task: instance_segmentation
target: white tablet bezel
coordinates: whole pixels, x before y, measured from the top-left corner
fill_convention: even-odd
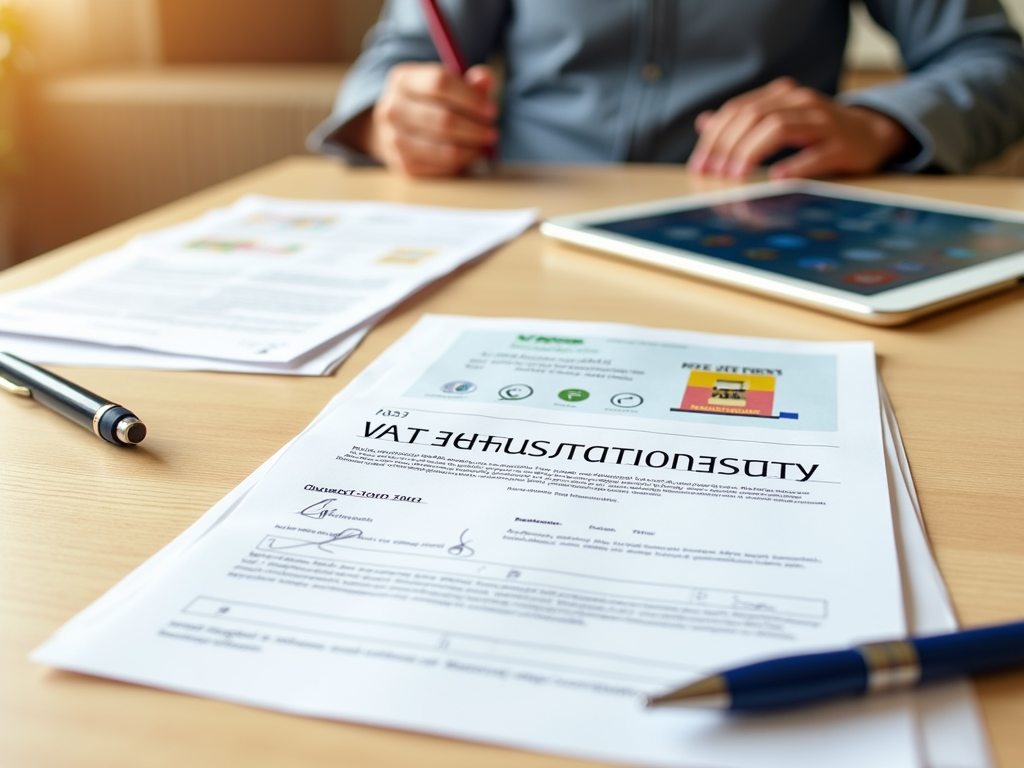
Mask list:
[[[950,213],[1024,224],[1024,214],[1009,210],[805,180],[790,180],[759,183],[711,193],[705,193],[550,218],[541,224],[540,232],[555,239],[780,298],[878,325],[895,325],[971,299],[1020,284],[1024,275],[1024,248],[1019,252],[867,296],[666,245],[594,228],[603,223],[760,198],[782,193],[805,192],[829,197],[898,206],[927,211]]]

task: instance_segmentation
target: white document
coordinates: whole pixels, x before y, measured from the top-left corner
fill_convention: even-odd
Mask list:
[[[911,696],[883,697],[758,718],[734,719],[715,713],[643,710],[640,698],[713,670],[762,657],[906,634],[871,345],[795,343],[557,321],[427,318],[356,380],[310,428],[182,537],[55,636],[34,658],[56,666],[262,706],[608,760],[659,765],[920,765],[917,718]],[[907,575],[934,587],[924,599],[943,602],[919,549]],[[914,518],[912,504],[894,505],[897,518]]]
[[[0,296],[0,331],[208,358],[261,363],[289,363],[381,314],[420,288],[521,233],[536,219],[534,210],[499,211],[440,208],[383,203],[286,200],[252,196],[190,222],[136,238],[122,248],[89,261],[42,284]]]
[[[187,371],[216,371],[220,372],[311,376],[330,375],[359,345],[370,328],[364,327],[348,334],[288,363],[270,363],[248,362],[172,354],[134,348],[108,346],[94,343],[0,332],[0,349],[39,364]]]
[[[895,522],[904,574],[909,630],[913,635],[929,635],[956,632],[959,628],[950,599],[928,544],[923,517],[894,413],[884,388],[880,387],[883,417],[883,431]],[[974,698],[972,684],[967,680],[955,680],[922,688],[915,697],[919,713],[923,764],[932,768],[991,768],[994,764],[989,752],[983,724]]]

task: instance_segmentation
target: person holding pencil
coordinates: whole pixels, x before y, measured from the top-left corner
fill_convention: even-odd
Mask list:
[[[594,0],[446,0],[440,7],[467,67],[462,74],[442,65],[423,7],[417,0],[390,0],[344,84],[333,115],[310,135],[310,149],[381,163],[410,176],[458,175],[493,146],[506,161],[557,162],[688,162],[692,171],[741,178],[764,163],[773,177],[855,174],[878,170],[963,172],[995,155],[1024,134],[1024,49],[997,0],[866,0],[869,11],[898,41],[909,74],[898,82],[836,96],[848,29],[849,3],[832,0],[760,0],[601,2]],[[499,52],[505,66],[499,106],[495,101],[497,76],[487,64]]]

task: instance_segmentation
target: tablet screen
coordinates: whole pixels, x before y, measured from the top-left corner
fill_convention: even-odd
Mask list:
[[[1024,223],[1018,223],[798,192],[782,194],[594,225],[596,229],[617,233],[869,296],[1024,250]]]

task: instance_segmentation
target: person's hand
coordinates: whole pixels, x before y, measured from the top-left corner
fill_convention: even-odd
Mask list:
[[[729,100],[720,109],[699,114],[696,123],[699,139],[689,161],[690,169],[698,173],[743,178],[765,160],[786,148],[798,148],[796,153],[768,167],[770,178],[817,177],[839,174],[861,174],[876,170],[908,147],[912,141],[910,135],[898,122],[883,114],[863,107],[843,105],[812,89],[800,86],[790,78],[780,78],[764,86]]]
[[[403,63],[391,68],[383,93],[374,107],[351,123],[342,136],[348,143],[376,158],[392,169],[411,176],[450,176],[462,172],[488,147],[493,146],[498,138],[494,125],[497,109],[490,97],[496,77],[488,66],[474,66],[461,78],[435,63]]]

